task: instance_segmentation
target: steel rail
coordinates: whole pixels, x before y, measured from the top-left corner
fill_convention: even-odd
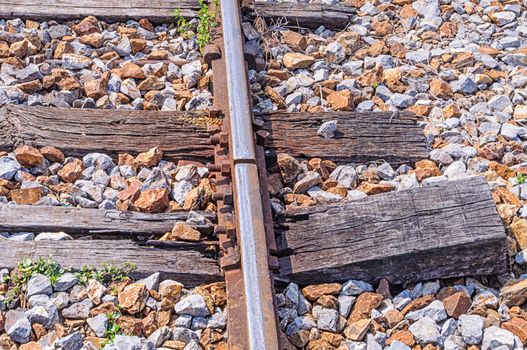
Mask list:
[[[247,74],[243,51],[240,11],[238,0],[221,0],[221,7],[224,47],[229,108],[230,140],[229,144],[232,167],[234,205],[237,234],[239,238],[240,254],[245,299],[246,319],[248,336],[246,348],[252,350],[279,350],[279,339],[275,312],[273,286],[269,266],[268,249],[264,222],[264,218],[256,158],[255,141],[253,129],[253,119]]]

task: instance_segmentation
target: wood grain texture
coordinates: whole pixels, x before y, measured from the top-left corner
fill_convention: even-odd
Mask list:
[[[46,258],[50,256],[66,268],[79,269],[84,265],[99,267],[104,263],[119,264],[126,262],[134,262],[138,268],[132,275],[138,279],[160,271],[162,279],[170,278],[189,286],[222,280],[222,275],[215,259],[206,256],[190,244],[183,249],[161,249],[138,246],[130,241],[122,240],[100,240],[92,241],[74,240],[55,242],[48,241],[34,242],[22,242],[0,241],[0,247],[2,254],[0,261],[0,268],[12,269],[23,259],[28,258],[33,260],[41,257]]]
[[[460,276],[501,273],[507,270],[508,262],[506,239],[504,228],[486,182],[481,178],[469,178],[428,187],[371,196],[361,200],[338,205],[320,206],[298,210],[286,217],[279,241],[279,245],[293,255],[280,258],[282,277],[300,284],[307,284],[331,281],[344,281],[352,278],[376,282],[383,277],[394,283]]]
[[[330,29],[344,29],[349,23],[356,11],[355,7],[339,4],[330,5],[314,3],[276,2],[244,1],[243,8],[248,11],[253,11],[252,15],[264,18],[268,20],[283,21],[284,17],[287,21],[289,26],[296,26],[310,28],[316,28],[322,25]]]
[[[264,120],[263,129],[271,134],[266,140],[266,157],[273,159],[279,153],[287,153],[294,157],[305,159],[317,157],[334,161],[340,164],[384,160],[393,165],[412,164],[419,160],[428,158],[428,151],[423,130],[417,123],[419,119],[410,113],[400,113],[400,117],[394,117],[390,123],[391,113],[381,112],[335,112],[313,113],[294,113],[276,112],[256,117]],[[317,135],[318,129],[322,123],[331,120],[338,120],[337,135],[335,139],[325,139]]]
[[[140,19],[145,18],[155,22],[175,22],[174,10],[179,8],[183,16],[188,18],[195,17],[199,7],[198,1],[192,0],[130,0],[126,1],[116,0],[6,0],[0,0],[0,18],[21,18],[37,20],[66,20],[81,19],[90,15],[97,17],[98,19],[110,21],[125,21],[129,19]]]
[[[69,207],[37,206],[11,205],[0,204],[0,232],[54,232],[61,231],[73,234],[125,234],[138,235],[161,234],[171,231],[176,221],[183,221],[187,219],[188,212],[179,212],[154,214],[125,211],[97,209],[89,209]],[[215,214],[206,212],[199,212],[211,220],[215,221]]]
[[[7,105],[0,109],[0,150],[10,150],[14,147],[24,144],[40,147],[48,145],[59,148],[68,156],[81,157],[90,152],[101,152],[116,157],[118,153],[125,152],[135,155],[157,146],[163,151],[165,159],[176,161],[182,159],[206,162],[213,158],[213,146],[208,143],[209,134],[205,128],[191,124],[188,120],[205,116],[204,112],[125,111],[112,110],[82,109]]]

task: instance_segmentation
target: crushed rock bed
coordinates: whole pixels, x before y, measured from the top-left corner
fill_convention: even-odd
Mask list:
[[[93,17],[88,17],[81,21],[58,23],[54,21],[44,22],[0,19],[0,106],[7,103],[64,107],[117,109],[174,110],[189,110],[204,109],[211,105],[212,96],[208,88],[213,73],[208,66],[201,64],[201,56],[195,37],[188,35],[181,36],[174,24],[152,25],[148,20],[130,21],[123,23],[106,23]]]
[[[437,119],[449,119],[450,128],[457,127],[456,119],[468,112],[498,119],[502,122],[525,119],[527,108],[525,104],[527,79],[525,75],[527,56],[524,49],[526,40],[525,4],[521,2],[505,4],[490,0],[474,3],[462,1],[435,1],[422,0],[413,2],[401,1],[355,1],[360,10],[346,30],[337,32],[320,27],[312,32],[287,30],[278,26],[264,28],[256,25],[257,32],[249,26],[245,27],[246,38],[259,43],[266,58],[267,69],[259,72],[252,70],[250,74],[251,88],[256,100],[255,106],[258,111],[270,111],[278,109],[315,112],[327,110],[407,110]]]
[[[348,350],[385,349],[396,350],[425,349],[429,350],[440,349],[499,349],[520,350],[527,339],[527,315],[521,306],[526,302],[527,282],[523,277],[519,280],[514,280],[499,289],[500,282],[493,283],[497,288],[488,287],[488,280],[483,284],[476,278],[463,278],[414,284],[405,288],[390,286],[386,280],[382,280],[377,288],[363,281],[350,280],[345,283],[332,283],[302,287],[291,284],[277,295],[280,323],[290,342],[299,349],[331,349]]]
[[[8,299],[8,283],[0,284],[0,349],[62,349],[66,350],[95,349],[117,350],[126,349],[184,349],[188,350],[209,349],[226,349],[226,299],[224,283],[218,283],[187,289],[177,281],[160,279],[159,272],[144,279],[134,282],[129,279],[119,282],[101,282],[96,279],[90,279],[83,284],[75,273],[65,272],[52,284],[49,278],[42,274],[34,274],[29,280],[20,299]],[[16,272],[4,270],[0,270],[0,277],[4,278]]]
[[[118,161],[102,153],[89,153],[81,159],[65,156],[59,149],[47,146],[39,149],[29,146],[20,146],[11,153],[0,154],[0,202],[4,205],[34,205],[127,210],[151,213],[189,211],[188,223],[204,225],[210,224],[209,220],[194,211],[205,210],[215,213],[215,205],[212,199],[215,186],[214,180],[209,178],[208,169],[202,164],[190,161],[179,161],[177,165],[173,162],[164,160],[162,151],[155,147],[134,157],[128,154],[120,154]],[[187,239],[200,240],[200,233],[185,223],[176,223],[175,232],[186,232]],[[0,232],[0,239],[5,238],[13,240],[33,240],[36,236],[31,233],[23,233],[10,234]],[[72,239],[68,234],[59,233],[43,233],[37,236],[37,240],[53,240]],[[167,240],[175,239],[168,234]]]
[[[267,68],[248,72],[256,112],[286,111],[294,112],[355,111],[410,111],[423,118],[421,123],[431,151],[428,159],[398,167],[382,162],[363,164],[336,164],[324,159],[297,160],[286,154],[278,155],[278,164],[269,164],[269,185],[274,213],[283,213],[287,206],[318,205],[354,200],[377,193],[401,190],[472,176],[482,176],[488,182],[511,243],[510,253],[514,258],[512,273],[490,280],[485,278],[432,281],[404,286],[390,286],[391,296],[385,283],[379,287],[356,281],[339,284],[309,286],[303,289],[291,284],[278,298],[281,326],[292,344],[304,349],[397,349],[524,349],[527,333],[525,266],[527,257],[527,182],[527,130],[524,123],[527,118],[527,45],[526,2],[434,0],[401,1],[397,0],[379,1],[350,1],[359,9],[346,30],[335,32],[321,27],[313,31],[255,24],[253,30],[246,24],[245,37],[259,45]],[[327,130],[320,130],[321,143],[328,136]]]

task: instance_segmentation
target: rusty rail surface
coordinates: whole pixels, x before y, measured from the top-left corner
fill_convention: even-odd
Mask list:
[[[243,51],[243,36],[241,28],[240,8],[237,0],[221,0],[221,27],[219,31],[223,37],[215,40],[214,44],[206,48],[204,60],[213,66],[215,107],[224,112],[224,121],[222,130],[211,138],[216,145],[215,163],[211,168],[219,173],[216,177],[216,181],[228,179],[229,174],[233,184],[220,182],[218,187],[219,199],[228,198],[228,202],[224,200],[218,206],[219,237],[221,250],[220,264],[225,273],[227,288],[229,321],[228,328],[229,340],[229,349],[274,350],[286,348],[285,344],[280,348],[272,274],[269,268],[272,263],[269,253],[268,241],[273,242],[272,224],[268,223],[270,208],[265,208],[266,184],[260,182],[258,165],[262,163],[255,141],[252,110],[246,66]]]

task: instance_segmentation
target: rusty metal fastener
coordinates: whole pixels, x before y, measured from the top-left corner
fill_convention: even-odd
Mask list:
[[[209,139],[209,142],[214,145],[219,145],[222,147],[226,147],[228,146],[229,138],[228,134],[224,132],[223,132],[212,135]]]
[[[227,191],[225,192],[217,192],[213,194],[212,199],[216,201],[223,201],[225,204],[230,205],[233,203],[233,198],[232,191],[228,192]]]
[[[210,44],[210,45],[205,46],[203,50],[203,61],[210,65],[212,61],[221,58],[221,48],[214,44]]]
[[[241,267],[240,266],[240,253],[239,248],[238,246],[234,246],[223,250],[222,251],[220,259],[220,267],[224,270],[228,270]]]
[[[219,164],[207,164],[207,169],[211,172],[220,172],[222,176],[229,176],[231,171],[231,167],[229,162],[228,161],[224,161]]]
[[[259,146],[263,146],[265,144],[265,140],[270,136],[270,133],[264,130],[258,130],[256,133],[256,142]]]
[[[227,227],[222,225],[216,225],[214,229],[214,234],[217,236],[221,234],[223,234],[227,235],[228,238],[234,239],[236,236],[236,230],[234,227],[230,228]]]

